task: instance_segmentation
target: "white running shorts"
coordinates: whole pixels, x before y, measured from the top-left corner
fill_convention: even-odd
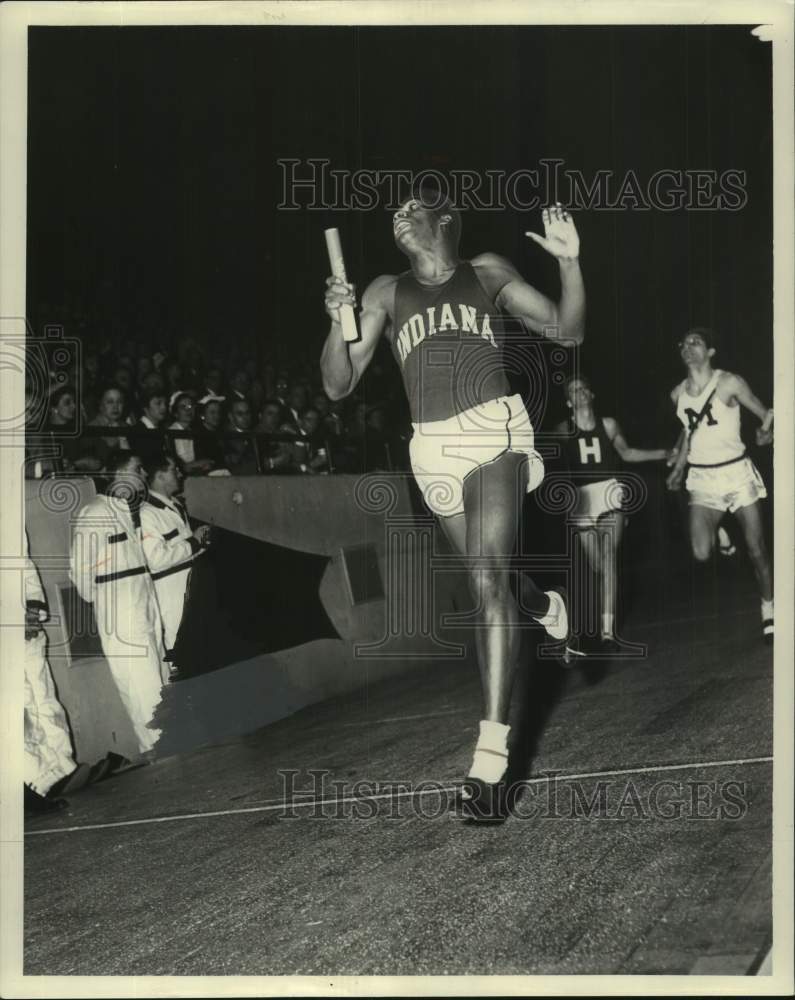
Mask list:
[[[577,503],[571,515],[571,520],[584,526],[596,525],[601,516],[620,511],[623,503],[625,488],[615,477],[577,487]]]
[[[463,489],[466,476],[480,467],[494,461],[510,450],[527,455],[527,492],[534,491],[543,480],[544,470],[543,460],[534,447],[534,431],[521,396],[516,394],[496,398],[443,420],[415,424],[409,450],[413,473],[427,505],[437,516],[447,517],[464,512]]]
[[[716,510],[733,512],[743,507],[749,506],[768,495],[761,476],[750,458],[746,457],[730,464],[716,467],[690,467],[687,475],[686,488],[690,495],[690,505],[696,505]]]

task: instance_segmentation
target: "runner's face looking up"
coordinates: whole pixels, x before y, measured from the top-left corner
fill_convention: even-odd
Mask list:
[[[445,245],[451,220],[451,216],[442,209],[438,210],[428,207],[417,199],[408,199],[393,216],[393,233],[396,244],[400,250],[408,255],[423,251],[428,252]]]
[[[684,363],[688,365],[692,364],[699,365],[708,362],[714,353],[714,349],[708,347],[703,337],[698,334],[688,334],[679,344],[681,357]]]

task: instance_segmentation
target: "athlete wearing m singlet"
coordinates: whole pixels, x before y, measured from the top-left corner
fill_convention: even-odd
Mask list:
[[[746,455],[740,432],[740,406],[728,406],[714,392],[723,371],[717,368],[704,388],[695,397],[689,394],[684,380],[677,402],[677,416],[687,432],[695,426],[689,445],[688,462],[692,467],[715,467],[737,461]],[[704,415],[699,422],[698,417],[703,409]]]
[[[508,395],[508,383],[503,369],[500,314],[481,284],[471,262],[460,261],[450,278],[442,284],[430,286],[420,283],[410,271],[400,274],[395,287],[394,319],[389,335],[390,345],[403,377],[414,425],[444,420],[472,407]]]
[[[732,406],[720,399],[717,389],[725,373],[717,368],[698,394],[692,396],[687,390],[687,379],[680,384],[676,406],[677,416],[687,432],[691,432],[687,454],[688,471],[685,483],[692,504],[724,511],[733,511],[765,497],[767,493],[760,475],[753,462],[747,455],[740,431],[741,423],[740,405]]]
[[[742,407],[747,409],[762,422],[756,433],[756,445],[772,444],[773,411],[765,407],[740,375],[712,368],[711,362],[716,353],[718,340],[713,330],[694,326],[679,343],[680,355],[688,371],[688,377],[674,388],[671,395],[678,417],[684,428],[668,480],[669,489],[679,489],[686,469],[685,487],[689,496],[691,548],[697,563],[707,564],[713,551],[716,531],[723,516],[730,511],[740,522],[760,592],[763,638],[772,643],[774,634],[772,568],[767,553],[759,501],[767,496],[765,485],[752,459],[747,455],[740,432]]]

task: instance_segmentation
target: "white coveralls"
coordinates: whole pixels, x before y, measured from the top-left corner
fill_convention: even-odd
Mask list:
[[[199,542],[194,538],[183,507],[163,495],[150,491],[148,499],[140,508],[143,547],[147,563],[155,586],[162,623],[166,650],[171,651],[174,647],[183,613],[189,578],[194,558],[202,550]]]
[[[99,495],[80,511],[74,526],[69,574],[84,601],[93,603],[96,622],[103,650],[122,701],[129,715],[142,753],[152,748],[160,737],[160,730],[148,727],[161,700],[162,688],[168,677],[162,642],[162,628],[154,586],[147,568],[143,550],[139,518],[124,500]]]
[[[46,658],[47,637],[41,629],[34,637],[25,639],[24,766],[24,783],[43,797],[55,783],[75,770],[70,731],[66,715],[56,693],[50,667]],[[29,555],[28,539],[26,534],[26,562],[24,580],[26,609],[38,612],[40,622],[47,619],[45,598],[37,570]]]

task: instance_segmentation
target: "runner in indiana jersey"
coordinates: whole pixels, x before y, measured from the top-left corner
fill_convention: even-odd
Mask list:
[[[717,343],[715,332],[698,326],[690,330],[679,344],[682,359],[688,370],[687,378],[677,385],[670,394],[683,429],[679,445],[679,457],[668,479],[669,488],[678,490],[683,480],[689,497],[691,547],[696,561],[706,563],[711,558],[717,526],[727,510],[735,516],[741,525],[761,595],[762,635],[766,642],[773,641],[774,621],[772,573],[765,543],[759,501],[768,496],[761,476],[746,452],[740,433],[740,406],[745,407],[760,419],[761,425],[756,432],[756,444],[761,445],[772,443],[773,411],[763,405],[740,376],[711,367]]]
[[[410,446],[411,467],[427,505],[436,514],[453,549],[467,559],[470,588],[481,615],[476,642],[484,702],[479,738],[463,794],[465,815],[473,820],[504,820],[510,696],[519,653],[518,608],[511,591],[508,563],[513,554],[524,492],[534,489],[543,478],[543,464],[535,449],[533,429],[520,395],[509,396],[496,327],[501,312],[522,320],[528,329],[559,341],[579,343],[583,340],[585,297],[578,259],[579,241],[571,216],[559,204],[543,211],[545,237],[527,233],[559,261],[561,296],[557,304],[525,282],[510,262],[490,252],[466,261],[459,259],[460,216],[438,192],[424,191],[402,205],[392,218],[394,243],[408,257],[411,270],[399,276],[385,275],[375,279],[363,293],[359,341],[347,344],[342,337],[338,307],[356,302],[353,287],[333,277],[327,280],[326,309],[333,322],[320,359],[325,389],[333,400],[351,393],[371,359],[381,335],[387,336],[402,376],[410,405],[414,432]],[[526,578],[523,603],[550,636],[564,644],[568,634],[567,612],[560,593],[542,591]],[[487,569],[476,557],[493,556]]]
[[[410,271],[398,276],[394,297],[394,325],[387,335],[404,380],[413,422],[417,424],[442,420],[482,403],[507,395],[508,383],[502,364],[502,345],[497,336],[501,332],[499,312],[485,291],[471,263],[462,260],[444,284],[430,288],[419,283]]]
[[[564,387],[570,418],[557,426],[557,433],[563,437],[563,446],[573,484],[577,487],[577,503],[571,515],[577,526],[576,539],[601,587],[601,644],[604,655],[616,650],[615,626],[617,583],[617,555],[625,524],[625,516],[621,511],[623,492],[618,475],[622,461],[630,463],[665,460],[669,455],[666,449],[642,449],[629,446],[616,418],[599,416],[594,406],[595,395],[588,378],[577,376],[567,380]]]

